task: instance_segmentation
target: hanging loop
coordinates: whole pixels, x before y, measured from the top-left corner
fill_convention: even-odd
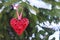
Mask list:
[[[16,13],[19,21],[20,19],[21,21],[23,9],[23,7],[21,13],[19,15],[18,9],[19,5],[15,6],[16,5],[12,6],[15,7]]]

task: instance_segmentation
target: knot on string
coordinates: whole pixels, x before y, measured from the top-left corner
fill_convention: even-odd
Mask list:
[[[14,4],[13,7],[16,11],[17,9],[19,5],[20,4]]]

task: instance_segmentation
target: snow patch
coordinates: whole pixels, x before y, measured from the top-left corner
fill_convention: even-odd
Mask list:
[[[45,1],[37,0],[26,0],[31,4],[29,5],[34,6],[38,8],[42,8],[50,10],[52,9],[52,5],[44,2]]]
[[[56,6],[57,9],[60,9],[60,6]]]
[[[3,2],[1,1],[0,1],[1,4]]]
[[[48,32],[45,32],[45,35],[48,35]]]
[[[55,33],[49,36],[48,40],[50,40],[54,38],[56,39],[54,40],[59,40],[59,31],[56,31]]]
[[[26,2],[26,0],[21,0],[24,2]]]
[[[40,36],[39,36],[42,40],[44,37],[44,36],[40,34]]]
[[[36,21],[36,24],[39,24],[39,21]]]
[[[60,2],[60,0],[55,0],[56,2]]]
[[[57,24],[52,21],[51,24],[47,21],[46,21],[42,23],[40,23],[40,26],[53,29],[54,30],[58,31],[60,28],[60,22]]]
[[[36,25],[36,27],[38,30],[38,32],[42,30],[44,31],[44,29],[43,29],[38,25]]]
[[[35,15],[36,15],[36,11],[32,9],[30,9],[30,12]]]
[[[33,32],[32,37],[33,38],[35,38],[35,34]]]
[[[4,10],[5,6],[2,6],[1,10],[0,8],[0,13]]]
[[[32,37],[29,37],[29,40],[32,40]]]

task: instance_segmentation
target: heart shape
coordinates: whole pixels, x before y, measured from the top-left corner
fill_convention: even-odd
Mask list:
[[[13,18],[10,20],[10,24],[11,26],[18,35],[22,35],[22,34],[27,27],[29,23],[29,20],[26,18],[22,18],[21,20],[15,19],[17,18]]]

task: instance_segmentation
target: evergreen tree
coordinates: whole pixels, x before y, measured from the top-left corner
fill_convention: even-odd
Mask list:
[[[31,40],[32,39],[32,40],[48,40],[49,36],[53,34],[56,31],[50,28],[48,28],[47,27],[46,28],[42,26],[39,23],[41,23],[44,22],[48,20],[49,21],[50,25],[53,20],[57,24],[59,22],[60,19],[60,9],[57,9],[56,6],[60,6],[60,2],[58,2],[54,0],[41,0],[44,1],[45,3],[49,3],[46,5],[51,4],[52,6],[51,9],[49,10],[49,8],[48,9],[45,9],[45,8],[37,8],[36,6],[31,6],[28,0],[25,0],[26,2],[23,1],[23,0],[0,0],[0,40]],[[28,27],[24,30],[23,34],[19,36],[16,34],[16,32],[14,31],[10,24],[10,21],[12,18],[17,18],[16,11],[13,6],[14,4],[19,4],[18,12],[21,12],[23,10],[22,14],[23,13],[23,16],[24,18],[28,18],[29,19],[29,24]],[[43,30],[40,30],[39,32],[37,26],[41,27],[41,28],[43,28]],[[31,11],[33,11],[33,10],[36,12],[36,15],[31,12]],[[53,38],[52,40],[55,40],[55,38]],[[45,33],[47,33],[46,36]],[[24,8],[22,9],[22,8]],[[30,10],[30,9],[32,9]],[[50,17],[50,18],[49,18]],[[44,23],[43,23],[44,24]],[[47,32],[48,32],[48,33]],[[41,36],[41,37],[40,37]]]

